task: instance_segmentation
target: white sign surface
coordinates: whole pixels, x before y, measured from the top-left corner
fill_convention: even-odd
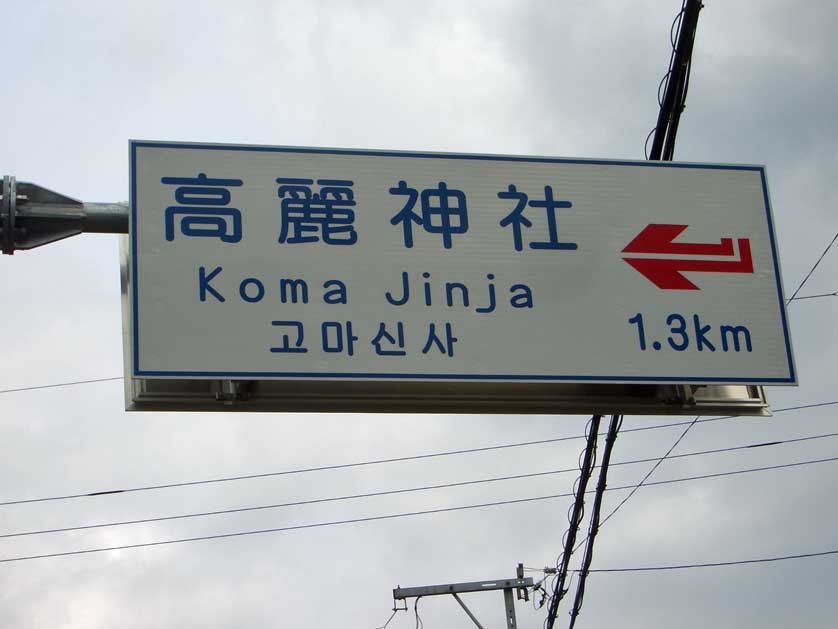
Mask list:
[[[275,147],[161,143],[131,142],[131,359],[134,377],[291,379],[464,380],[598,382],[792,384],[796,382],[765,175],[763,167]]]

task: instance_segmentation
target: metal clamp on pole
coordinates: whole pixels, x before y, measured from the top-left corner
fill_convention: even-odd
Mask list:
[[[17,250],[28,250],[82,233],[128,233],[129,220],[128,203],[85,203],[28,182],[17,182],[14,176],[3,176],[2,203],[0,210],[0,248],[3,254],[11,255]]]

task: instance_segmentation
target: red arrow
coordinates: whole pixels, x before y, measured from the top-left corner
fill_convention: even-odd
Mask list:
[[[623,253],[643,253],[733,256],[734,252],[732,238],[722,238],[719,244],[689,243],[676,243],[672,242],[675,238],[688,228],[688,225],[654,224],[649,224],[623,249]]]
[[[687,272],[754,273],[749,238],[737,239],[741,259],[725,260],[708,260],[692,258],[671,259],[667,258],[624,258],[625,261],[660,288],[666,290],[700,290],[697,286],[681,274]],[[732,238],[722,238],[719,244],[707,243],[673,243],[672,241],[689,226],[681,225],[650,224],[622,251],[626,253],[674,254],[689,255],[708,255],[734,257],[734,252]]]

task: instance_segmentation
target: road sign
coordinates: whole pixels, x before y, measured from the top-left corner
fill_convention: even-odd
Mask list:
[[[764,167],[752,166],[252,146],[135,142],[131,143],[131,198],[129,339],[130,375],[136,378],[422,382],[730,384],[796,384]]]

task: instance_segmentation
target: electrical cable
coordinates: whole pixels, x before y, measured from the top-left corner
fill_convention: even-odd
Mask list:
[[[503,444],[398,457],[387,458],[340,464],[336,464],[271,472],[170,483],[62,495],[5,501],[0,502],[0,506],[7,506],[39,502],[63,500],[119,494],[144,491],[150,491],[207,484],[221,483],[324,471],[329,471],[401,462],[412,461],[512,448],[546,444],[581,439],[584,434],[538,440]],[[646,430],[659,427],[642,427],[634,430]],[[679,425],[684,422],[678,422],[671,425]],[[833,403],[838,404],[838,399]]]
[[[399,609],[394,609],[391,615],[388,619],[384,624],[380,626],[375,628],[376,629],[386,629],[387,627],[395,616],[398,610]]]
[[[649,141],[653,136],[655,133],[657,129],[657,127],[653,127],[648,134],[644,143],[644,155],[647,160],[648,160],[648,145]]]
[[[826,248],[801,282],[788,301],[789,303],[795,300],[799,292],[807,282],[823,259],[827,254],[838,238],[838,232],[837,232]]]
[[[670,27],[670,39],[671,51],[669,64],[666,72],[659,82],[657,93],[657,99],[659,107],[659,114],[655,125],[648,134],[644,143],[644,157],[650,160],[648,145],[651,138],[656,135],[663,121],[661,117],[664,106],[664,96],[669,90],[669,85],[675,70],[678,36],[686,10],[687,0],[683,0],[681,8],[674,18]],[[683,110],[689,79],[690,62],[688,58],[684,82],[681,93],[676,96],[677,102],[673,104],[674,109]],[[672,123],[672,111],[665,123],[668,124]],[[671,160],[672,156],[662,156],[662,160]]]
[[[629,494],[624,497],[601,521],[600,526],[604,525],[608,520],[616,514],[619,510],[636,492],[641,487],[642,487],[664,461],[669,457],[672,452],[683,439],[690,430],[699,420],[700,416],[696,416],[686,427],[681,434],[663,456],[658,459],[652,467],[641,480],[640,482],[636,484]],[[577,550],[581,545],[587,542],[587,538],[582,543],[573,550]]]
[[[4,558],[0,559],[0,563],[8,563],[39,559],[90,554],[118,550],[123,550],[168,545],[190,542],[216,540],[279,532],[308,529],[395,519],[417,516],[462,511],[497,506],[528,503],[572,496],[566,493],[514,499],[474,504],[356,518],[244,531],[140,543],[34,555]],[[764,471],[794,468],[809,465],[838,461],[837,456],[828,458],[723,472],[651,482],[643,487],[655,486],[713,478],[718,478]],[[606,491],[615,491],[633,488],[633,485],[606,488]]]
[[[690,82],[692,62],[692,52],[697,26],[698,13],[703,6],[700,0],[683,0],[681,12],[677,20],[677,40],[673,37],[675,21],[670,31],[670,41],[674,43],[673,53],[666,93],[672,97],[668,104],[665,96],[661,111],[668,107],[667,127],[661,139],[663,143],[660,159],[670,162],[674,157],[674,145],[682,112],[684,111]],[[671,82],[674,76],[676,81],[675,88],[670,94]],[[653,142],[653,157],[655,152],[655,143]],[[661,122],[659,114],[658,127]],[[684,56],[679,60],[680,53]],[[689,24],[684,23],[689,19]],[[676,67],[680,63],[681,67]]]
[[[805,300],[830,297],[834,297],[838,296],[838,290],[837,292],[810,295],[794,297],[788,300],[789,302]]]
[[[609,468],[610,458],[623,419],[622,415],[613,415],[611,421],[606,439],[604,452],[596,489],[592,513],[586,538],[586,545],[581,568],[578,572],[578,581],[571,614],[570,629],[574,627],[584,599],[586,581],[593,558],[593,549],[598,530],[603,495],[607,487],[607,476]]]
[[[70,386],[118,380],[124,379],[122,375],[117,377],[103,378],[97,379],[83,380],[68,382],[43,385],[38,385],[25,387],[6,389],[0,390],[0,394],[4,394],[17,392],[37,390]]]
[[[577,517],[580,521],[584,514],[584,502],[579,495],[579,485],[584,474],[584,467],[583,458],[592,450],[591,441],[592,435],[590,431],[594,416],[587,421],[585,432],[587,437],[586,445],[578,455],[576,471],[580,472],[573,484],[571,495],[576,497],[567,510],[568,527],[563,534],[561,544],[562,550],[556,559],[554,568],[551,572],[549,584],[544,588],[544,595],[542,599],[542,607],[545,601],[550,610],[559,602],[555,600],[555,591],[566,591],[559,583],[559,579],[564,579],[568,577],[568,571],[562,571],[568,548],[568,538],[574,527],[574,522]],[[596,439],[594,442],[591,463],[591,471],[596,466]],[[553,616],[548,614],[545,618],[543,624],[545,629]],[[574,573],[569,573],[571,581]],[[581,507],[577,506],[581,500]],[[595,438],[599,437],[598,433]]]
[[[523,479],[574,472],[576,468],[559,469],[439,484],[321,498],[289,502],[165,516],[47,529],[8,533],[0,533],[0,539],[77,531],[128,525],[153,523],[168,521],[291,507],[417,492]],[[838,437],[838,433],[823,434],[791,439],[685,453],[670,457],[670,459],[700,456],[815,440],[825,438]],[[611,467],[651,462],[658,458],[648,458],[611,463]]]
[[[684,14],[686,6],[686,0],[684,0],[680,11],[674,18],[670,28],[670,35],[671,53],[667,71],[661,79],[658,86],[657,93],[657,97],[659,108],[663,108],[663,94],[667,91],[670,78],[672,74],[676,55],[677,32],[680,28],[680,24]],[[658,123],[650,130],[644,143],[644,155],[647,160],[649,159],[648,145],[649,141],[658,130]]]
[[[589,572],[604,573],[636,572],[647,571],[654,571],[675,570],[714,567],[741,565],[764,563],[797,559],[817,557],[838,554],[838,549],[832,550],[792,555],[732,561],[705,563],[660,566],[642,567],[616,568],[594,569]]]
[[[569,525],[564,537],[563,550],[558,561],[556,578],[546,620],[546,629],[553,629],[558,611],[558,607],[567,590],[564,586],[566,578],[569,572],[569,565],[579,527],[583,517],[586,488],[594,468],[601,415],[593,415],[588,426],[588,437],[584,454],[584,458],[580,465],[580,474],[575,484],[575,496],[569,521]]]
[[[0,507],[33,503],[105,496],[121,494],[237,481],[343,469],[466,454],[584,439],[585,435],[569,436],[464,449],[446,451],[349,463],[234,476],[154,485],[150,485],[41,497],[0,501]],[[623,434],[648,431],[701,423],[708,423],[737,418],[735,416],[705,417],[697,421],[693,420],[622,429]],[[834,405],[838,405],[838,400],[828,401],[775,409],[774,414]],[[657,457],[648,461],[657,460]]]
[[[414,610],[416,621],[416,626],[415,624],[416,629],[419,629],[424,626],[422,621],[418,612],[418,605],[419,601],[423,596],[417,596],[415,600],[414,606]]]

